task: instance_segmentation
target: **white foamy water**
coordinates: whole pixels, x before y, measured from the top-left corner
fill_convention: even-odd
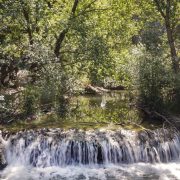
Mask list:
[[[157,130],[153,132],[136,132],[123,130],[111,131],[102,130],[96,131],[80,131],[74,130],[64,131],[60,129],[42,129],[44,130],[33,131],[33,130],[21,132],[14,134],[2,134],[1,142],[4,146],[4,156],[8,165],[4,170],[0,172],[0,179],[5,180],[132,180],[176,180],[180,179],[180,138],[179,134],[168,130]]]
[[[10,166],[3,171],[0,175],[2,180],[132,180],[180,180],[180,163],[174,163],[160,164],[137,163],[128,165],[111,165],[99,167],[97,166],[68,166],[63,168],[55,166],[43,168],[28,167],[22,166]]]

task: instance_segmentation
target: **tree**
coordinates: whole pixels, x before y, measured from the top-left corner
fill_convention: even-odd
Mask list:
[[[167,37],[170,49],[171,56],[173,68],[174,72],[177,73],[179,72],[179,60],[176,49],[175,44],[174,34],[176,26],[177,26],[178,17],[178,1],[180,0],[154,0],[155,6],[156,4],[157,9],[161,15],[164,20],[165,25],[167,34]]]
[[[54,52],[57,58],[59,57],[60,53],[61,46],[66,34],[68,31],[69,27],[66,27],[66,28],[62,30],[62,31],[59,35],[56,41]],[[74,3],[71,11],[70,18],[68,20],[68,24],[69,22],[70,20],[71,22],[71,18],[74,18],[75,14],[79,1],[80,0],[74,0]]]
[[[128,0],[122,0],[120,3],[115,0],[91,0],[83,1],[75,0],[71,1],[67,0],[59,0],[55,1],[47,0],[34,0],[30,1],[26,0],[1,0],[0,9],[0,19],[2,23],[0,25],[0,39],[2,40],[1,47],[3,54],[6,54],[16,61],[15,66],[18,66],[18,69],[25,69],[31,71],[32,75],[41,72],[43,68],[47,68],[47,66],[52,66],[60,71],[67,71],[67,74],[71,75],[80,74],[87,75],[91,82],[102,82],[105,77],[115,74],[120,77],[123,73],[119,73],[119,70],[111,70],[114,68],[118,69],[119,65],[123,64],[123,67],[126,62],[121,62],[123,58],[121,53],[127,52],[131,47],[131,39],[133,35],[137,33],[136,22],[132,21],[132,17],[136,10],[134,1]],[[8,64],[9,60],[5,60],[2,62]],[[41,75],[42,80],[44,75]]]

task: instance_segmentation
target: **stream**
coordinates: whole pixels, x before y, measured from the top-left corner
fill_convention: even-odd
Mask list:
[[[85,96],[76,97],[72,100],[70,108],[76,109],[76,113],[68,115],[67,118],[55,120],[50,118],[37,121],[27,122],[12,125],[13,132],[9,127],[1,130],[0,143],[1,141],[1,153],[4,160],[7,165],[4,169],[0,171],[0,179],[5,180],[132,180],[154,180],[158,179],[162,180],[171,179],[176,180],[180,179],[180,133],[173,129],[166,127],[161,127],[156,124],[148,124],[151,130],[144,130],[129,126],[128,123],[132,121],[134,116],[134,122],[141,125],[142,120],[138,111],[132,106],[133,101],[127,98],[126,94],[121,94],[98,96],[95,97]],[[123,126],[116,125],[123,124]]]

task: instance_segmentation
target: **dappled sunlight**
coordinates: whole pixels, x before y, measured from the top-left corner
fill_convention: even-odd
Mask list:
[[[180,6],[179,0],[46,0],[0,0],[0,149],[0,179],[5,180],[180,180],[180,45],[180,26],[179,22]]]

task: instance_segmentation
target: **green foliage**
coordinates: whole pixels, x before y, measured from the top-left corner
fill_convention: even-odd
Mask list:
[[[55,110],[63,117],[68,111],[69,97],[82,86],[89,83],[100,86],[116,86],[121,85],[132,88],[139,70],[139,79],[138,83],[140,91],[141,100],[147,105],[154,109],[161,107],[163,108],[166,103],[174,102],[174,106],[179,104],[179,76],[171,73],[168,53],[169,49],[167,42],[165,24],[161,15],[154,1],[110,0],[102,0],[96,1],[92,0],[78,1],[77,7],[73,13],[74,1],[64,0],[34,0],[30,1],[26,0],[1,0],[0,3],[0,76],[0,87],[4,87],[3,83],[9,85],[13,82],[17,82],[17,73],[20,69],[28,71],[30,75],[28,85],[25,89],[22,102],[23,106],[23,110],[26,115],[30,115],[36,113],[40,107],[42,111]],[[180,7],[176,0],[172,0],[169,19],[171,28],[173,32],[174,41],[178,44],[178,24]],[[131,52],[135,49],[141,50],[140,43],[147,50],[140,55]],[[164,13],[166,7],[164,1],[158,0]],[[55,51],[60,38],[59,56]],[[132,42],[134,38],[138,38],[135,43]],[[10,69],[10,71],[4,73],[5,69]],[[177,96],[168,95],[175,93]],[[135,67],[139,63],[138,70]],[[176,46],[177,52],[180,47]],[[85,84],[82,79],[86,79]]]
[[[153,110],[162,112],[169,111],[167,112],[179,113],[180,95],[180,81],[179,74],[175,74],[171,68],[170,66],[169,59],[166,59],[159,55],[160,56],[154,55],[154,57],[151,53],[145,52],[140,57],[138,77],[138,84],[140,96],[139,97],[139,101],[142,105],[147,107],[151,110]]]
[[[142,41],[141,39],[142,45],[143,43],[146,47],[147,51],[151,52],[152,54],[156,54],[160,55],[161,52],[162,54],[163,48],[162,49],[163,43],[163,37],[165,33],[165,29],[164,28],[161,24],[161,23],[156,21],[154,22],[150,22],[146,24],[145,25],[141,33],[141,37]]]
[[[39,91],[37,87],[29,86],[28,88],[27,86],[23,94],[23,104],[22,108],[23,112],[26,116],[33,115],[37,113],[39,109]]]
[[[56,106],[56,111],[58,115],[62,118],[68,117],[68,113],[70,112],[69,106],[69,102],[68,98],[62,95],[60,95],[57,97]]]
[[[169,105],[169,110],[170,110],[176,113],[180,113],[179,107],[180,101],[180,76],[179,72],[178,74],[174,74],[173,72],[172,77],[172,81],[169,83],[171,87],[169,91],[169,96],[166,101],[167,101],[167,102]]]
[[[45,81],[42,81],[42,84],[40,88],[41,88],[40,91],[40,100],[41,108],[43,111],[45,107],[46,110],[51,110],[54,106],[55,101],[56,97],[56,90],[55,83],[51,80],[49,76],[47,74],[47,77],[45,77]]]
[[[40,72],[44,65],[54,66],[51,64],[57,61],[67,67],[65,68],[68,74],[75,74],[78,76],[81,74],[88,76],[92,83],[102,85],[105,78],[115,75],[111,69],[112,69],[116,63],[112,55],[114,50],[118,52],[123,45],[129,45],[133,34],[137,32],[136,26],[132,20],[132,14],[131,10],[136,11],[136,9],[126,1],[119,2],[115,1],[102,1],[98,2],[89,0],[85,2],[79,2],[77,9],[74,16],[72,16],[71,12],[73,5],[73,1],[46,1],[42,0],[24,1],[15,1],[12,4],[10,0],[6,1],[3,0],[0,17],[3,23],[0,25],[0,29],[2,29],[2,43],[3,51],[14,56],[18,57],[18,64],[21,68],[28,69],[33,65],[36,64],[38,70],[32,71],[32,75],[36,76],[35,81],[40,76]],[[54,50],[57,38],[64,29],[68,29],[64,39],[60,50],[61,58],[61,62],[53,57]]]
[[[66,95],[69,95],[71,91],[71,84],[69,84],[68,80],[67,76],[68,77],[65,73],[63,73],[60,78],[60,82],[61,82],[58,86],[58,91],[56,97],[56,111],[61,118],[62,116],[62,118],[68,115],[69,108],[68,107],[69,103],[68,98],[70,98]]]
[[[109,63],[111,60],[109,52],[109,50],[106,43],[104,41],[102,37],[99,37],[97,36],[92,39],[90,44],[91,50],[89,53],[90,53],[90,57],[92,60],[89,67],[89,78],[92,84],[97,85],[97,84],[101,85],[103,84],[103,80],[107,77],[111,75],[110,73],[111,71],[111,63]]]
[[[0,112],[1,116],[0,117],[0,121],[1,123],[7,121],[8,121],[9,116],[10,116],[13,111],[12,100],[13,99],[9,97],[11,96],[7,96],[1,95],[0,98]]]
[[[171,79],[170,72],[167,70],[166,65],[162,57],[153,56],[149,53],[145,53],[141,58],[139,66],[139,83],[140,97],[141,103],[147,106],[151,109],[158,110],[162,110],[164,107],[164,96],[168,89]]]

